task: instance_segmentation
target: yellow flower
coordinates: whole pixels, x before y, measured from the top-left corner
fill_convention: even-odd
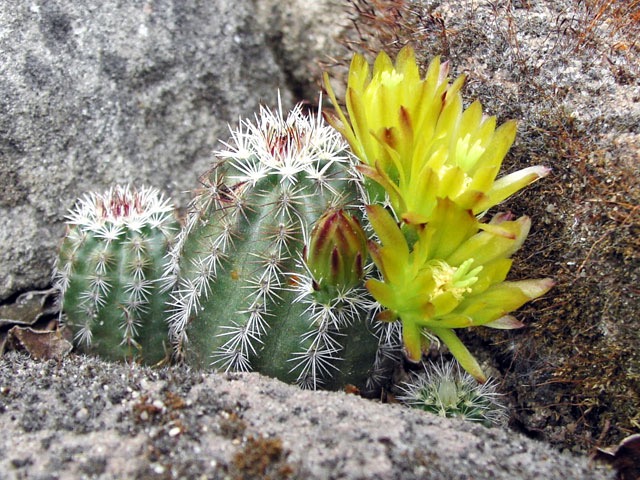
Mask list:
[[[410,248],[404,233],[389,212],[380,205],[367,206],[367,215],[381,243],[369,242],[369,252],[384,279],[368,279],[366,286],[376,300],[387,309],[379,317],[388,321],[399,318],[402,323],[405,352],[408,359],[419,362],[431,338],[436,337],[443,341],[462,366],[480,382],[486,379],[477,362],[455,334],[453,329],[474,326],[483,326],[505,329],[522,327],[521,323],[508,314],[527,302],[544,294],[554,285],[551,279],[504,281],[512,263],[509,257],[522,245],[529,231],[530,221],[526,216],[512,221],[509,214],[498,214],[488,223],[479,223],[471,211],[464,209],[449,199],[438,199],[428,224],[420,224],[416,226],[417,239]]]
[[[448,80],[448,65],[435,58],[429,66],[425,76],[421,77],[413,50],[408,45],[399,52],[395,66],[384,52],[376,58],[372,71],[363,56],[356,54],[351,63],[346,94],[347,117],[340,107],[325,72],[326,88],[338,116],[326,115],[327,121],[347,139],[354,153],[363,163],[357,167],[367,177],[383,187],[398,218],[412,224],[426,223],[430,218],[439,198],[450,198],[462,207],[478,214],[501,202],[528,184],[548,174],[549,170],[541,166],[530,167],[496,179],[503,160],[515,138],[516,122],[509,121],[496,128],[496,118],[484,116],[480,102],[473,102],[465,111],[460,92],[465,80],[463,75],[450,84]],[[368,188],[373,203],[381,200],[383,192],[369,183]]]

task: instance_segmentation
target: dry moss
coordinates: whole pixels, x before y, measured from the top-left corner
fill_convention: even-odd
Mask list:
[[[267,480],[270,479],[282,479],[291,478],[295,471],[294,467],[287,463],[286,459],[289,454],[283,447],[281,439],[249,436],[244,444],[244,448],[236,453],[234,456],[230,472],[233,478],[238,480],[261,479]]]

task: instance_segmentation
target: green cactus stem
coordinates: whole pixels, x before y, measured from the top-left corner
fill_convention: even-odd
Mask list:
[[[356,190],[350,168],[348,148],[337,132],[325,125],[320,114],[309,119],[298,105],[284,119],[281,108],[275,113],[263,107],[255,122],[243,120],[224,150],[216,152],[217,160],[210,172],[202,178],[202,188],[192,202],[185,225],[171,254],[172,267],[167,273],[168,284],[173,286],[169,324],[177,355],[193,365],[231,371],[255,371],[309,388],[340,388],[349,383],[363,387],[374,361],[379,340],[369,330],[367,310],[372,303],[362,283],[337,290],[333,296],[319,298],[313,279],[301,256],[312,225],[325,211],[352,201]]]
[[[461,370],[459,365],[456,361],[446,362],[423,364],[424,371],[419,373],[412,373],[411,378],[399,386],[401,393],[397,398],[403,403],[411,407],[423,410],[442,417],[453,418],[459,418],[469,421],[483,424],[488,427],[495,426],[505,426],[508,419],[505,406],[501,400],[502,395],[498,393],[495,381],[491,379],[482,384],[478,383],[472,376]]]
[[[162,293],[159,281],[167,267],[167,250],[179,226],[174,216],[172,204],[153,188],[142,188],[138,190],[117,186],[102,194],[90,194],[79,200],[68,217],[66,235],[62,243],[54,269],[54,284],[60,293],[63,320],[75,333],[75,340],[84,350],[113,360],[134,359],[149,364],[154,364],[164,359],[168,348],[168,330],[164,317],[164,310],[168,295]]]

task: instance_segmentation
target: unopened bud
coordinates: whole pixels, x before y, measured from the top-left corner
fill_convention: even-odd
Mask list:
[[[317,290],[329,287],[347,289],[356,286],[362,279],[367,252],[366,237],[358,220],[341,209],[330,209],[316,223],[312,230],[308,247],[306,251],[305,260],[314,279],[314,285]]]

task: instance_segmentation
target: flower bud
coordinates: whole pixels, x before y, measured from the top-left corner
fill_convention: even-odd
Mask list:
[[[340,289],[352,288],[362,280],[367,251],[366,237],[358,220],[341,209],[330,209],[316,223],[312,230],[308,247],[305,253],[305,261],[314,280],[314,289],[319,290],[333,287]]]

